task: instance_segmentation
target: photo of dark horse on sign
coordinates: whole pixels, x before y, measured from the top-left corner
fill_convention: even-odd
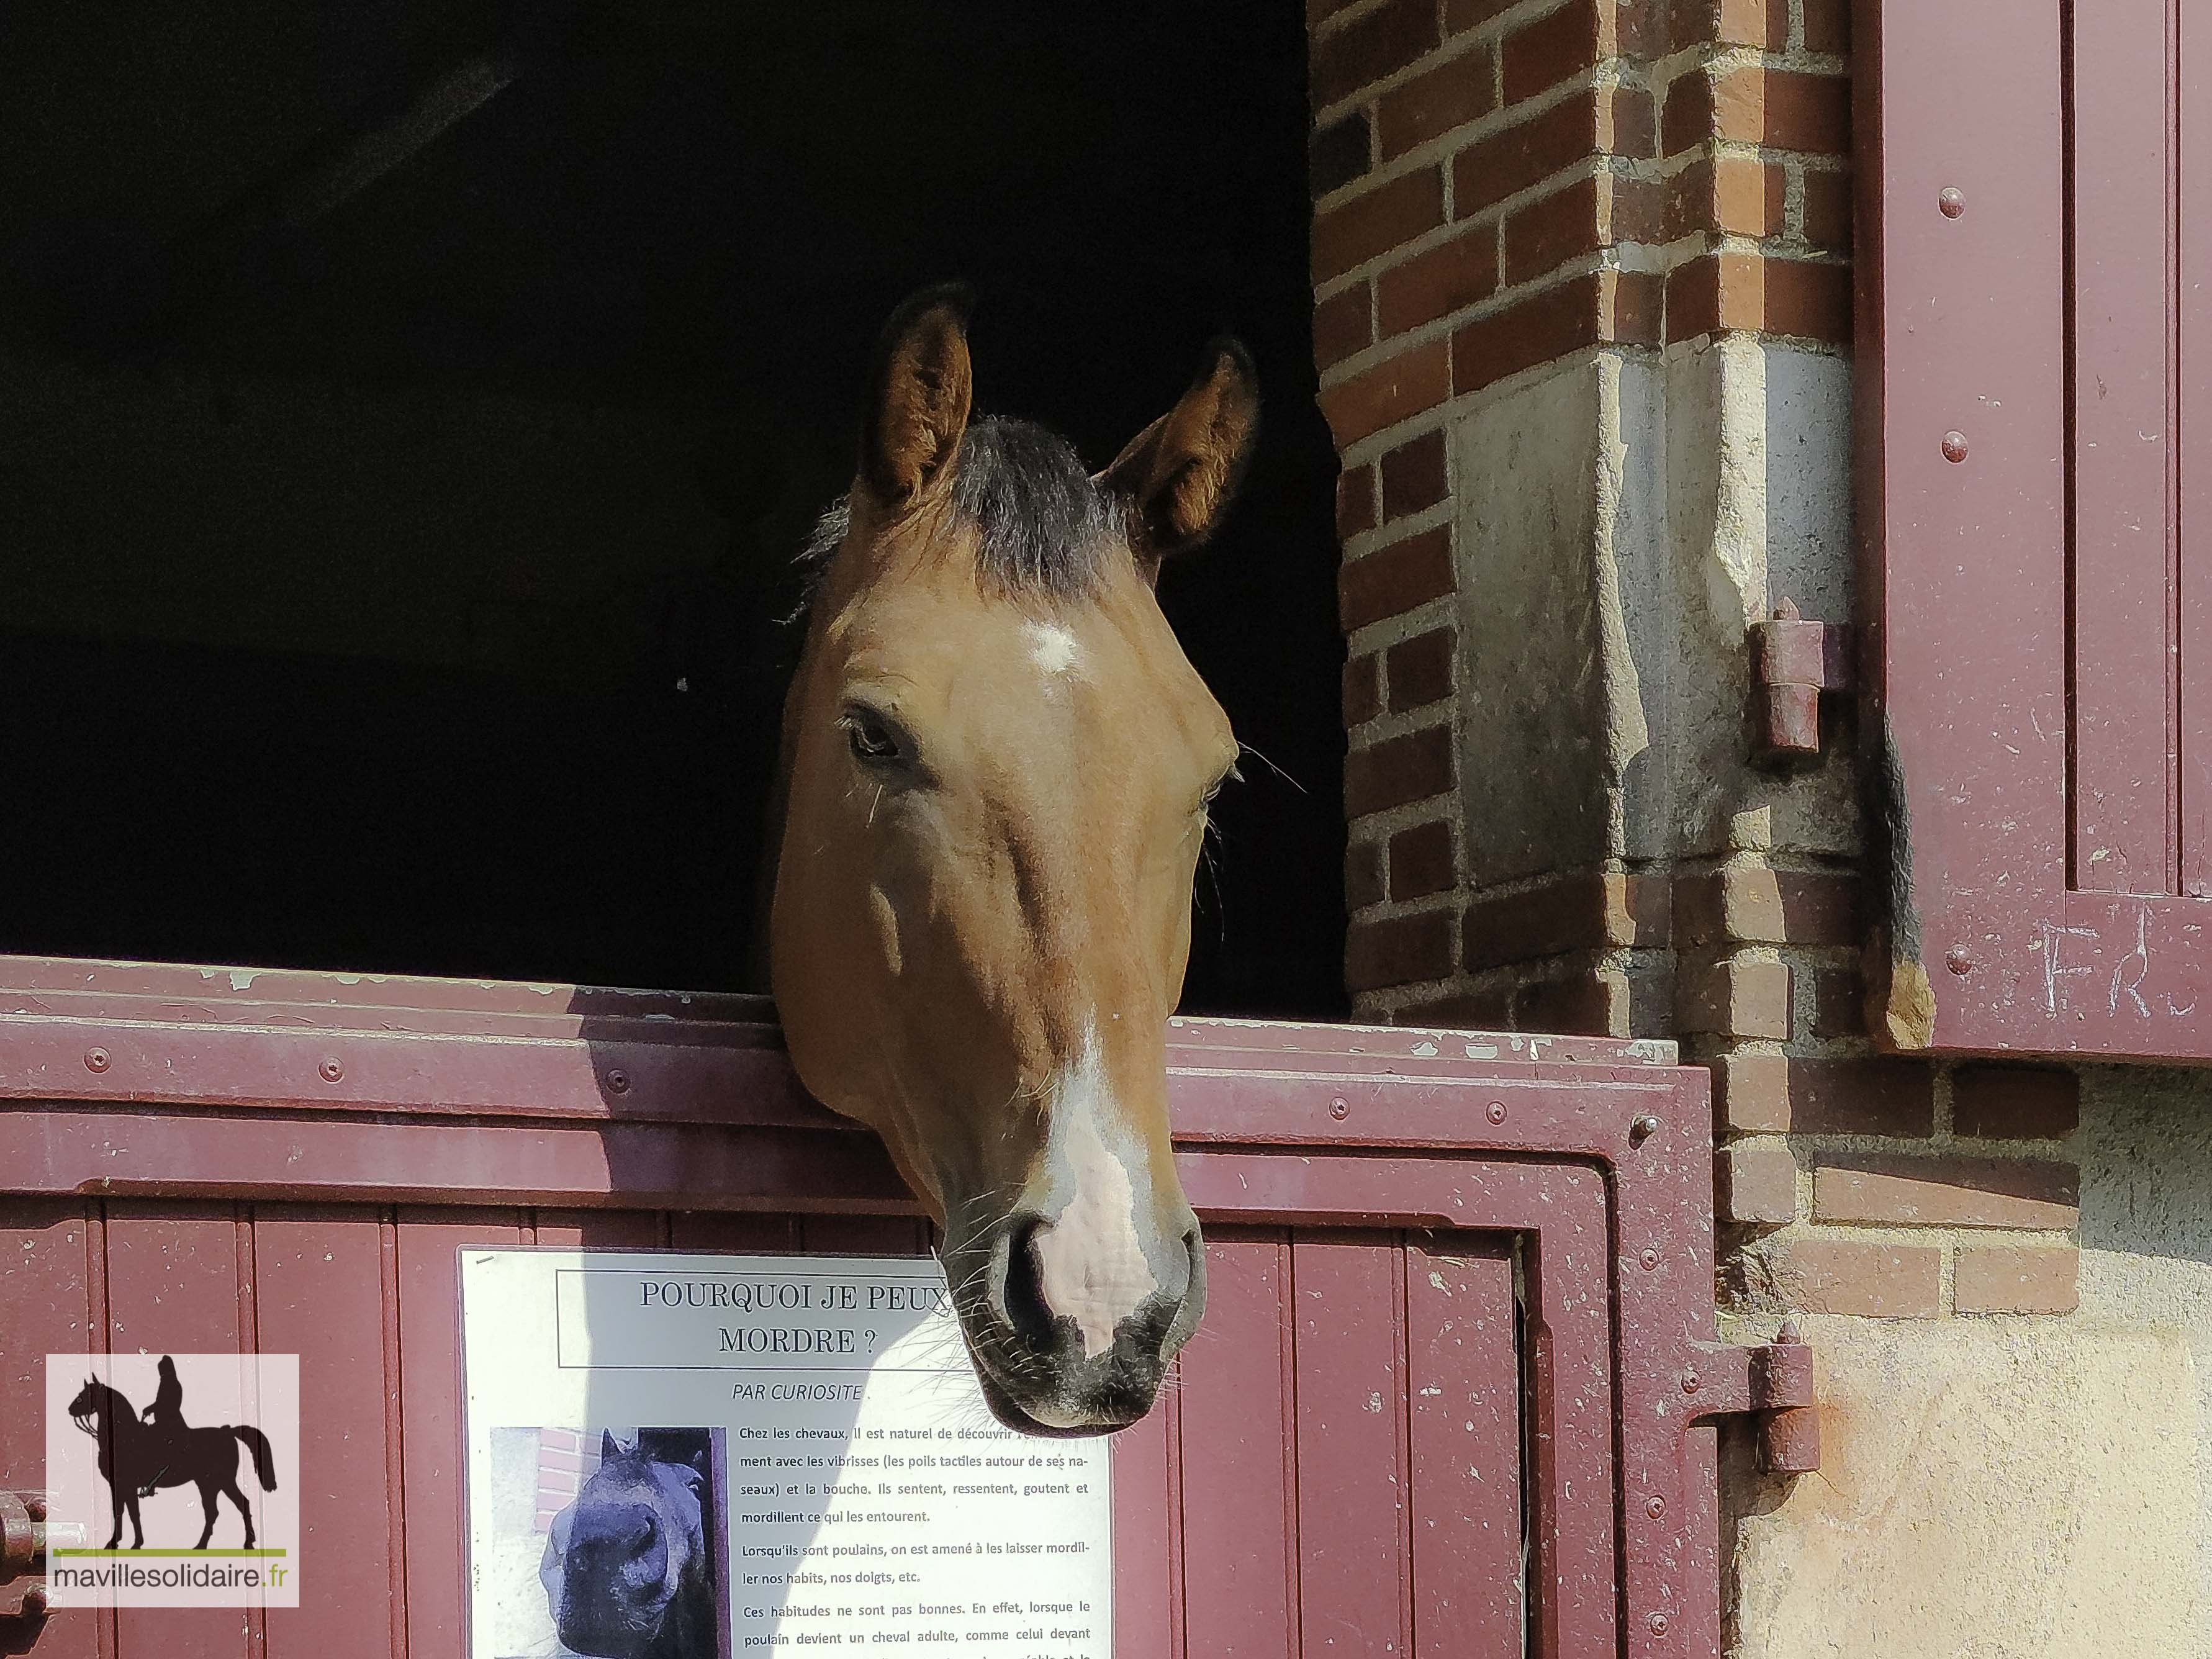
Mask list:
[[[644,1428],[626,1443],[603,1429],[595,1468],[582,1477],[575,1498],[552,1518],[539,1571],[549,1615],[562,1650],[592,1659],[727,1659],[728,1620],[717,1590],[723,1570],[714,1431],[702,1428]]]

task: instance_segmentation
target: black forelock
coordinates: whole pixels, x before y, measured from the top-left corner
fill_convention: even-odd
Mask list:
[[[985,417],[971,423],[963,436],[951,485],[952,504],[976,531],[978,578],[1005,592],[1040,592],[1064,600],[1086,597],[1098,590],[1117,526],[1114,501],[1093,483],[1071,445],[1045,428],[1024,421]],[[850,528],[850,501],[841,498],[819,520],[801,557],[817,581]]]
[[[1100,580],[1112,523],[1108,499],[1093,483],[1072,447],[1057,434],[1029,422],[989,419],[973,423],[963,436],[952,485],[953,502],[979,532],[979,574],[1009,591],[1042,591],[1060,598],[1079,598],[1095,591]]]

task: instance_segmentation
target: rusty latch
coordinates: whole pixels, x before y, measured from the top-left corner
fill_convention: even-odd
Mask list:
[[[1773,619],[1749,628],[1752,662],[1751,719],[1753,760],[1762,766],[1784,767],[1818,757],[1821,749],[1820,699],[1822,694],[1848,692],[1855,685],[1854,633],[1850,626],[1802,620],[1793,601],[1785,597],[1775,609]]]
[[[1764,1346],[1697,1345],[1697,1358],[1683,1379],[1685,1392],[1693,1396],[1692,1420],[1702,1421],[1732,1416],[1749,1416],[1757,1422],[1759,1467],[1772,1473],[1808,1474],[1820,1467],[1820,1438],[1812,1355],[1793,1319],[1784,1322],[1775,1342]]]
[[[0,1489],[0,1620],[40,1620],[46,1613],[46,1592],[43,1577],[47,1547],[47,1498],[43,1492],[18,1492]]]

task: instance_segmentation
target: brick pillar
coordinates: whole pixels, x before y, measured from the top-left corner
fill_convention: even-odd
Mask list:
[[[1310,9],[1316,355],[1326,412],[1340,451],[1341,613],[1346,635],[1348,985],[1363,1016],[1611,1032],[1668,1029],[1667,897],[1644,875],[1671,862],[1628,823],[1622,765],[1600,752],[1646,715],[1613,684],[1588,696],[1559,671],[1584,644],[1598,658],[1609,646],[1603,572],[1578,572],[1574,600],[1594,619],[1540,656],[1561,700],[1587,703],[1558,722],[1563,773],[1546,785],[1572,803],[1569,833],[1550,836],[1542,807],[1522,813],[1519,831],[1540,855],[1487,856],[1475,817],[1490,791],[1529,798],[1544,750],[1513,755],[1510,728],[1481,696],[1498,641],[1468,635],[1468,606],[1482,605],[1486,479],[1457,477],[1485,409],[1563,362],[1634,361],[1653,374],[1668,342],[1748,329],[1840,344],[1850,320],[1844,182],[1847,95],[1826,0],[1784,4],[1498,3],[1494,0],[1315,1]],[[1612,416],[1571,407],[1528,410],[1517,427],[1528,443],[1591,446]],[[1575,558],[1613,532],[1574,526]],[[1631,441],[1663,442],[1661,411]]]
[[[1720,1218],[1731,1228],[1730,1277],[1745,1304],[1891,1316],[2060,1310],[2072,1304],[2074,1175],[2055,1143],[2072,1128],[2072,1077],[2008,1068],[1960,1071],[1875,1054],[1857,1015],[1861,845],[1848,720],[1828,761],[1799,775],[1763,774],[1747,758],[1748,629],[1786,596],[1815,620],[1852,621],[1849,428],[1849,0],[1310,0],[1316,349],[1322,403],[1340,453],[1349,989],[1360,1018],[1407,1023],[1672,1037],[1717,1072]]]
[[[1662,281],[1608,256],[1620,241],[1652,239],[1661,207],[1656,181],[1612,166],[1612,158],[1653,158],[1657,109],[1642,76],[1620,73],[1622,53],[1644,52],[1642,13],[1613,6],[1504,7],[1479,0],[1395,0],[1339,7],[1321,0],[1312,9],[1315,331],[1323,404],[1343,459],[1338,516],[1346,553],[1339,592],[1349,649],[1346,683],[1349,988],[1363,1013],[1506,1023],[1506,1006],[1468,981],[1462,919],[1469,889],[1459,794],[1456,501],[1447,428],[1455,400],[1539,363],[1604,341],[1658,342]],[[1610,1030],[1615,1014],[1588,1006],[1534,1016]],[[1571,1000],[1605,996],[1587,982],[1565,994]]]

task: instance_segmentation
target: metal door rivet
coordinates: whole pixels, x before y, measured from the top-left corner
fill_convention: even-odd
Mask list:
[[[1502,1124],[1507,1115],[1506,1108],[1504,1103],[1494,1101],[1489,1103],[1487,1109],[1488,1121],[1494,1125]]]
[[[627,1092],[630,1085],[630,1080],[626,1072],[616,1068],[607,1073],[605,1079],[607,1088],[612,1092],[617,1094]]]
[[[1662,1123],[1656,1115],[1644,1115],[1634,1118],[1630,1127],[1631,1145],[1639,1145],[1658,1132]]]
[[[1968,453],[1967,440],[1962,432],[1954,429],[1946,432],[1942,441],[1942,452],[1947,459],[1955,464],[1963,462]]]
[[[1647,1622],[1648,1627],[1654,1636],[1664,1636],[1669,1626],[1669,1621],[1666,1614],[1655,1612],[1650,1615]]]
[[[1340,1121],[1347,1117],[1349,1113],[1348,1101],[1341,1097],[1336,1097],[1332,1100],[1330,1107],[1330,1114],[1333,1118]]]
[[[1647,1515],[1653,1520],[1658,1520],[1663,1517],[1666,1509],[1664,1498],[1655,1496],[1649,1499],[1646,1505]]]
[[[1681,1389],[1686,1395],[1696,1395],[1700,1386],[1699,1380],[1695,1371],[1685,1371],[1681,1380]]]
[[[1639,1259],[1642,1267],[1647,1271],[1655,1271],[1660,1264],[1660,1254],[1656,1249],[1648,1247],[1641,1252]]]
[[[1943,188],[1939,193],[1938,200],[1940,211],[1948,218],[1955,219],[1960,217],[1965,210],[1966,202],[1963,191],[1955,186]]]
[[[95,1047],[85,1053],[84,1062],[88,1069],[94,1073],[104,1073],[111,1064],[110,1055],[104,1048]]]
[[[326,1059],[319,1066],[319,1073],[325,1082],[333,1083],[340,1081],[343,1076],[343,1066],[339,1060],[334,1057]]]
[[[1976,966],[1973,957],[1970,952],[1962,947],[1954,947],[1946,956],[1946,965],[1954,975],[1965,976]]]

